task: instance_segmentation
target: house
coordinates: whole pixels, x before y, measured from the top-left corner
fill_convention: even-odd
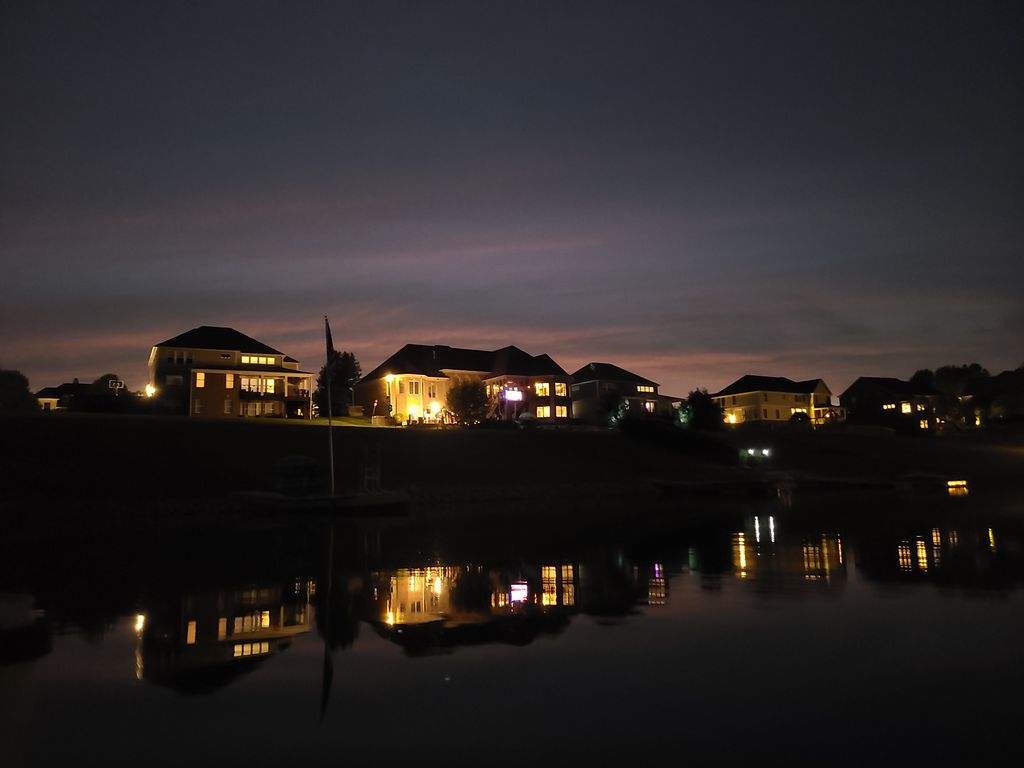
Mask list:
[[[811,423],[817,425],[845,419],[845,412],[841,407],[833,404],[831,391],[822,379],[815,379],[797,382],[783,377],[772,377],[756,375],[745,375],[724,389],[712,395],[713,400],[722,407],[727,425],[752,422],[769,423],[789,422],[797,414],[806,414]]]
[[[840,403],[847,410],[849,421],[865,424],[874,424],[891,427],[900,431],[917,433],[934,431],[936,426],[935,409],[936,391],[923,391],[909,382],[894,378],[882,377],[860,377],[841,394]]]
[[[208,326],[200,326],[153,346],[149,360],[150,381],[146,394],[157,397],[169,410],[194,416],[226,417],[230,416],[311,418],[312,373],[299,370],[298,361],[232,328]]]
[[[488,415],[495,419],[515,419],[527,412],[544,423],[567,423],[571,415],[570,376],[546,354],[534,356],[512,345],[492,352],[441,345],[407,344],[362,378],[355,386],[355,398],[367,414],[394,417],[401,422],[430,422],[443,419],[449,390],[457,382],[470,380],[482,382],[488,397]]]
[[[36,398],[39,403],[41,410],[48,411],[66,410],[74,406],[76,398],[85,398],[90,388],[90,384],[81,384],[76,377],[72,383],[64,383],[56,387],[46,387],[36,393]]]
[[[671,413],[671,399],[659,395],[657,383],[610,363],[590,362],[572,374],[572,395],[573,417],[581,421],[604,422],[610,409],[623,405],[629,412],[642,414]]]

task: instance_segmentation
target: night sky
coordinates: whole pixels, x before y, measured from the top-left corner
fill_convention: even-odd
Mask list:
[[[135,390],[144,384],[150,346],[200,324],[232,326],[318,368],[323,359],[322,315],[329,314],[336,346],[355,352],[366,372],[408,342],[493,349],[509,344],[550,355],[570,372],[590,360],[613,362],[659,382],[666,394],[683,395],[697,385],[717,390],[744,373],[824,379],[838,393],[859,375],[909,376],[915,369],[977,360],[994,372],[1024,364],[1024,4],[1017,2],[596,3],[59,2],[5,0],[0,12],[0,367],[21,369],[34,389],[115,371]]]

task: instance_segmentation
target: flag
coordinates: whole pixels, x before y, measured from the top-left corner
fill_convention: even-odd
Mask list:
[[[330,362],[331,354],[334,349],[333,341],[328,319],[325,314],[325,334],[327,354],[327,360]]]

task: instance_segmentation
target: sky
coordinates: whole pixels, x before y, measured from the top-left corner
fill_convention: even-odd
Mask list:
[[[114,372],[134,390],[146,384],[150,346],[199,325],[231,326],[299,359],[306,371],[323,364],[323,315],[329,315],[336,347],[354,352],[367,372],[407,342],[495,349],[509,344],[552,357],[569,372],[591,361],[612,362],[658,382],[666,395],[720,389],[745,373],[824,379],[837,394],[860,375],[909,377],[918,368],[978,361],[994,372],[1024,365],[1024,4],[1016,2],[323,2],[60,2],[9,0],[0,5],[0,367],[22,370],[33,389]]]

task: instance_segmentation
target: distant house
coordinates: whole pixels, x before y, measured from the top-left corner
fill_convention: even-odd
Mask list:
[[[590,362],[572,374],[572,393],[573,415],[578,420],[592,422],[603,421],[612,407],[623,405],[631,412],[644,414],[671,413],[671,399],[659,396],[657,383],[610,363]]]
[[[818,425],[844,419],[845,415],[843,408],[832,403],[832,392],[822,379],[815,379],[797,382],[783,377],[773,377],[754,375],[745,375],[711,397],[722,407],[727,425],[754,422],[769,423],[788,422],[798,414],[806,414],[811,423]]]
[[[208,326],[200,326],[156,345],[152,348],[149,361],[150,382],[147,393],[157,397],[171,410],[195,416],[226,417],[230,416],[311,418],[312,373],[299,370],[298,361],[232,328]]]
[[[840,402],[847,411],[849,420],[853,422],[886,426],[902,431],[913,432],[932,431],[936,428],[935,405],[937,393],[916,388],[908,381],[884,377],[860,377],[841,394]]]
[[[64,383],[56,387],[46,387],[36,393],[36,398],[39,403],[41,410],[48,411],[66,410],[73,407],[76,399],[84,398],[90,389],[90,385],[80,383],[76,377],[72,383]]]
[[[546,354],[533,356],[512,345],[495,351],[487,351],[438,345],[407,344],[363,377],[354,387],[356,401],[371,415],[391,415],[402,420],[431,422],[443,418],[449,388],[459,381],[471,380],[483,383],[489,402],[489,417],[497,419],[512,419],[528,413],[541,422],[552,423],[567,422],[571,416],[570,376]]]

